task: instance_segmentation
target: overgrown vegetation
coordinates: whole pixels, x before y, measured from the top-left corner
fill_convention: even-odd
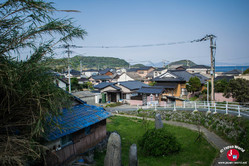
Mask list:
[[[105,108],[106,107],[114,107],[122,105],[122,103],[118,102],[114,103],[106,104]]]
[[[243,160],[248,161],[249,157],[249,145],[248,141],[249,139],[249,123],[248,119],[243,118],[239,118],[235,116],[231,115],[221,114],[217,114],[211,115],[213,114],[206,115],[206,113],[204,112],[198,112],[194,114],[193,114],[189,111],[157,111],[157,113],[161,113],[162,119],[169,120],[177,121],[194,124],[201,125],[207,128],[231,143],[239,146],[246,150],[245,152],[240,154],[242,155],[240,156],[241,160]],[[144,116],[152,118],[155,116],[155,111],[149,110],[140,110],[138,116],[143,115],[142,117],[144,118]],[[124,113],[131,115],[137,114],[133,111]]]
[[[50,69],[41,65],[40,62],[46,54],[53,55],[53,48],[57,43],[69,41],[75,38],[82,38],[87,33],[79,27],[75,27],[71,19],[55,19],[51,17],[55,9],[52,4],[43,1],[29,0],[9,0],[0,4],[0,70],[0,117],[1,115],[0,124],[0,165],[22,165],[35,164],[43,159],[44,149],[41,143],[41,138],[45,131],[45,124],[49,125],[56,123],[52,121],[48,121],[48,116],[57,116],[62,112],[58,111],[63,107],[67,107],[70,105],[69,98],[64,92],[55,86],[53,82],[54,78],[50,73]],[[21,57],[28,56],[25,61],[17,60]],[[29,54],[26,55],[21,52],[25,49]]]
[[[198,133],[187,129],[186,128],[167,125],[164,125],[164,129],[173,134],[181,145],[181,150],[177,153],[167,156],[159,156],[155,157],[151,156],[144,156],[142,151],[138,144],[138,140],[142,138],[142,137],[146,131],[144,130],[143,125],[148,123],[148,130],[153,129],[155,126],[154,122],[141,119],[114,116],[108,119],[107,128],[108,131],[117,131],[121,135],[122,155],[122,165],[129,165],[129,148],[133,143],[137,144],[138,148],[138,161],[140,166],[152,166],[157,165],[155,166],[176,165],[204,165],[208,166],[212,164],[213,159],[215,158],[218,153],[217,150],[212,147],[206,140],[202,138],[196,143],[195,141],[198,136]],[[104,157],[106,153],[104,152],[102,153],[96,153],[95,156],[96,166],[103,166]]]
[[[153,128],[155,129],[149,129],[142,137],[139,141],[139,146],[144,154],[150,156],[156,156],[154,157],[161,156],[167,156],[171,154],[179,152],[181,147],[176,138],[176,137],[163,128],[161,129],[157,129]]]
[[[231,96],[236,99],[237,102],[248,102],[249,100],[249,80],[244,80],[246,79],[237,78],[239,79],[234,79],[230,80],[224,92],[224,96],[229,97]]]

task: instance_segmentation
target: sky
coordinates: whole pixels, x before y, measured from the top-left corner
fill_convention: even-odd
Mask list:
[[[78,13],[73,13],[57,12],[55,17],[69,17],[75,19],[75,25],[79,25],[86,30],[88,34],[83,41],[76,39],[72,44],[83,46],[82,48],[73,49],[75,55],[80,54],[84,56],[98,56],[115,57],[123,59],[131,63],[156,64],[164,61],[172,62],[177,60],[188,59],[198,64],[210,65],[210,45],[209,41],[202,42],[150,47],[116,48],[83,48],[86,46],[119,46],[140,45],[189,41],[202,38],[209,33],[217,36],[216,41],[217,46],[216,53],[216,65],[249,65],[249,0],[104,0],[53,0],[54,4],[57,9],[70,9],[82,11]],[[67,57],[61,53],[58,53],[57,57]]]

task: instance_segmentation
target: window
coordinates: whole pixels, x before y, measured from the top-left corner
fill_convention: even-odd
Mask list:
[[[186,88],[182,88],[181,91],[181,95],[185,95],[184,96],[188,94],[188,93]]]
[[[144,74],[144,72],[142,71],[137,72],[140,74]]]

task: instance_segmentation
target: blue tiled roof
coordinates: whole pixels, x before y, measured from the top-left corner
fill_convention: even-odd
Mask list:
[[[144,87],[140,88],[137,92],[139,93],[152,94],[161,94],[164,90],[164,88],[162,87],[157,86],[153,86],[151,87]]]
[[[45,137],[48,141],[52,141],[62,137],[66,135],[70,134],[87,127],[107,118],[111,116],[108,112],[103,109],[103,108],[91,105],[83,104],[85,105],[79,105],[75,106],[70,109],[63,109],[62,111],[62,115],[53,118],[54,121],[57,122],[60,127],[61,128],[59,128],[55,126],[49,126],[47,130],[46,131]]]

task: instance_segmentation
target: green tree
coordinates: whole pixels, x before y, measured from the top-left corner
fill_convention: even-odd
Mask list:
[[[147,85],[151,86],[154,86],[156,84],[155,80],[154,82],[151,82]]]
[[[36,161],[43,158],[44,150],[40,139],[44,134],[46,125],[50,125],[56,123],[49,117],[61,114],[61,108],[66,107],[70,105],[69,96],[61,90],[55,86],[53,82],[54,78],[49,68],[42,66],[40,62],[46,55],[53,55],[53,48],[57,43],[70,41],[74,38],[82,38],[87,33],[82,29],[73,25],[72,19],[68,19],[52,18],[51,16],[56,10],[51,3],[33,0],[9,0],[0,4],[0,86],[0,117],[1,115],[0,124],[0,165],[27,165],[32,164],[31,161]],[[30,53],[25,61],[21,61],[15,57],[28,56],[23,54],[21,50],[29,50]]]
[[[249,74],[249,68],[248,68],[242,73],[245,74]]]
[[[72,90],[76,90],[80,89],[80,85],[78,83],[78,79],[76,78],[71,78],[71,86]]]
[[[249,100],[249,81],[244,79],[238,78],[240,79],[234,79],[230,80],[226,89],[225,90],[224,95],[225,97],[229,97],[231,96],[236,99],[237,102],[248,102]]]
[[[225,90],[228,85],[228,81],[224,79],[219,80],[215,81],[214,86],[215,84],[214,88],[215,86],[215,92],[225,93],[224,92]]]
[[[192,77],[188,80],[190,81],[188,82],[186,87],[188,92],[193,92],[191,93],[199,91],[201,87],[201,82],[199,78],[195,76],[196,77]]]

